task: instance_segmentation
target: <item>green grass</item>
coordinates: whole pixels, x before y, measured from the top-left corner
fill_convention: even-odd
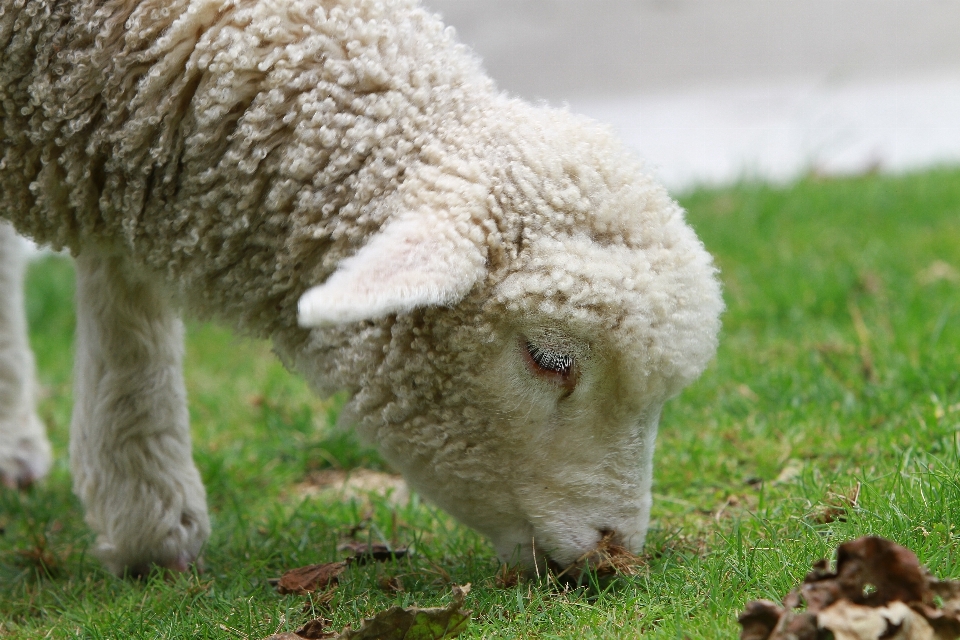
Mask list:
[[[498,563],[485,540],[418,499],[399,509],[380,499],[365,503],[328,498],[302,499],[294,488],[313,470],[328,467],[383,466],[376,455],[330,427],[342,400],[316,399],[274,360],[267,345],[236,339],[214,326],[190,326],[187,370],[197,461],[208,487],[214,532],[205,552],[204,574],[122,581],[105,573],[88,553],[92,541],[70,487],[65,451],[70,412],[72,271],[68,261],[49,256],[31,268],[29,309],[44,391],[41,412],[50,427],[58,459],[49,480],[25,493],[3,490],[0,502],[0,638],[261,638],[321,613],[340,628],[391,604],[431,606],[447,602],[450,583],[474,583],[468,604],[475,616],[466,638],[712,638],[737,636],[736,615],[747,600],[780,597],[801,579],[812,561],[830,554],[839,542],[872,532],[910,546],[936,574],[959,578],[957,515],[960,502],[960,170],[944,169],[900,177],[812,178],[784,188],[753,184],[690,193],[682,198],[690,220],[719,262],[728,306],[719,355],[700,381],[667,406],[658,445],[653,521],[643,573],[600,588],[563,592],[535,581],[504,589],[495,584]],[[337,558],[336,544],[352,529],[375,540],[412,545],[416,554],[395,563],[350,568],[328,605],[303,596],[278,596],[266,581],[288,568]],[[858,493],[856,506],[841,519],[820,523],[824,509]],[[397,595],[380,589],[379,578],[399,576],[405,589]]]

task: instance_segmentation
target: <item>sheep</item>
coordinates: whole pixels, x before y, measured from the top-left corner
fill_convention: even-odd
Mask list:
[[[716,351],[722,302],[716,267],[679,207],[606,128],[566,111],[527,103],[499,92],[455,34],[414,0],[10,0],[0,10],[0,214],[22,234],[74,255],[77,275],[75,402],[70,428],[73,486],[96,538],[95,552],[109,569],[120,574],[158,566],[184,570],[195,561],[210,530],[204,488],[192,459],[184,383],[182,314],[225,322],[243,334],[270,339],[285,366],[303,375],[318,393],[350,392],[339,420],[375,446],[417,492],[489,538],[500,558],[530,567],[567,566],[610,535],[633,551],[641,549],[649,521],[654,443],[662,405],[700,374]],[[0,473],[8,486],[37,480],[49,466],[50,450],[31,404],[32,369],[24,335],[10,232],[0,231],[5,309],[1,322]]]

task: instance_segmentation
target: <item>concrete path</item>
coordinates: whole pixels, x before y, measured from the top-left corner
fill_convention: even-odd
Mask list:
[[[836,173],[881,170],[897,171],[946,162],[960,163],[960,0],[427,0],[484,59],[486,68],[504,89],[527,98],[569,105],[572,109],[612,124],[670,187],[683,189],[698,183],[723,183],[745,176],[784,181],[809,170]]]

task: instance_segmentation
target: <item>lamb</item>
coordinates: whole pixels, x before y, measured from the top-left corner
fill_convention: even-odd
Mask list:
[[[722,302],[715,266],[676,204],[607,129],[562,110],[533,106],[500,93],[475,58],[436,17],[411,0],[12,0],[0,8],[0,215],[27,237],[72,252],[77,269],[75,397],[69,454],[75,489],[97,538],[95,552],[116,573],[143,571],[154,565],[183,570],[196,559],[209,532],[205,493],[192,457],[182,372],[183,312],[228,323],[242,333],[271,339],[284,365],[304,375],[319,394],[351,393],[340,420],[376,446],[416,491],[488,537],[503,561],[565,567],[610,537],[638,551],[648,528],[654,443],[662,405],[700,374],[715,352]],[[11,229],[0,224],[0,474],[8,486],[41,478],[50,464],[50,449],[32,405],[32,365],[23,327],[18,263]]]

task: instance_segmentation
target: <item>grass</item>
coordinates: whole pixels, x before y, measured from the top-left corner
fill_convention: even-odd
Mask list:
[[[48,481],[26,492],[0,492],[0,638],[262,638],[323,614],[339,629],[392,604],[444,605],[451,583],[474,583],[467,604],[475,613],[467,638],[735,638],[737,614],[748,599],[780,597],[801,580],[813,560],[830,555],[838,542],[871,532],[910,546],[939,576],[958,578],[960,495],[960,170],[948,168],[899,177],[865,176],[843,179],[807,179],[786,187],[751,184],[685,194],[690,220],[720,264],[728,307],[719,355],[700,381],[667,406],[658,443],[653,521],[642,575],[597,588],[563,592],[535,581],[502,588],[494,581],[499,565],[486,541],[417,498],[398,508],[383,500],[303,499],[295,488],[311,471],[328,467],[383,467],[377,456],[329,427],[343,399],[316,399],[275,361],[266,344],[236,339],[215,326],[190,325],[186,367],[197,460],[208,488],[214,532],[205,552],[206,571],[170,579],[157,574],[143,581],[117,579],[103,571],[88,552],[92,541],[71,491],[65,452],[70,410],[72,315],[72,273],[69,261],[47,257],[31,267],[29,309],[44,391],[41,409],[56,447],[57,463]],[[266,581],[290,567],[337,559],[336,543],[348,533],[415,547],[415,554],[393,563],[350,568],[329,604],[304,596],[278,596]],[[383,577],[398,577],[404,590],[390,593],[379,586]]]

